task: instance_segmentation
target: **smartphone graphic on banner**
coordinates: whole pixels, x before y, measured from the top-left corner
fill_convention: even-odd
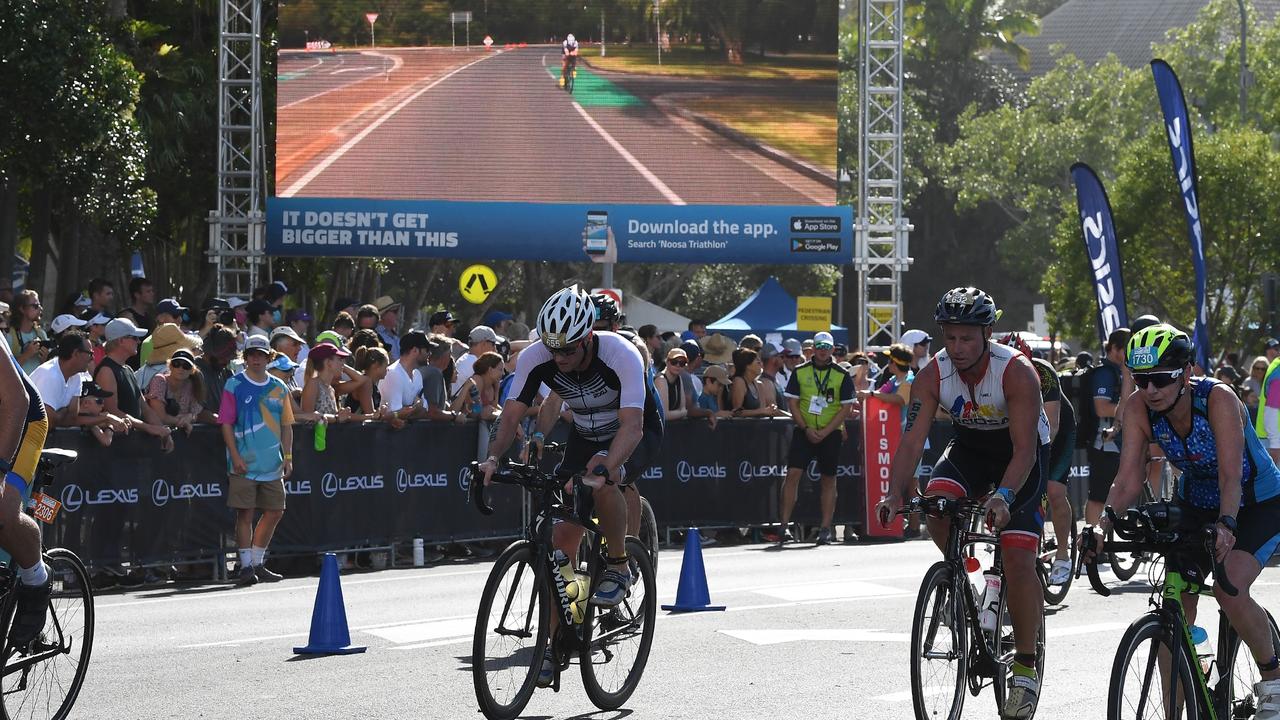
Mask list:
[[[608,242],[608,215],[606,211],[600,210],[589,210],[587,214],[586,229],[586,253],[599,255],[607,252]]]

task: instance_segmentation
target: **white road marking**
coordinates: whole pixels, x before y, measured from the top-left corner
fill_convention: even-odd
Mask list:
[[[278,109],[286,109],[323,96],[336,91],[351,87],[373,78],[363,78],[356,81],[325,90],[298,100],[293,101],[278,107]],[[386,55],[382,53],[370,51],[362,51],[362,54],[372,55],[392,60],[392,65],[388,70],[384,63],[385,75],[389,75],[402,67],[404,62],[400,56],[396,55]]]
[[[796,642],[897,642],[906,643],[910,641],[910,635],[906,633],[892,633],[875,629],[847,629],[772,629],[750,630],[719,630],[720,633],[760,646]]]
[[[366,137],[409,104],[444,81],[476,64],[500,55],[504,52],[500,50],[472,61],[447,73],[414,93],[388,111],[349,140],[309,171],[278,196],[283,197],[290,197],[301,191],[318,176],[336,162]]]
[[[673,205],[686,205],[687,203],[633,155],[619,142],[592,118],[578,102],[574,101],[572,105],[594,130],[648,182]]]
[[[350,627],[350,631],[363,631],[383,637],[382,632],[392,632],[394,628],[401,626],[422,627],[433,625],[443,627],[451,623],[466,622],[468,637],[474,625],[474,616],[463,615],[446,617],[406,621],[395,623],[384,623]],[[264,641],[308,636],[309,632],[294,633],[252,637],[183,645],[179,648],[200,648],[224,646],[233,646]]]
[[[417,623],[367,630],[366,632],[400,645],[448,639],[471,638],[476,624],[473,616],[468,618]]]
[[[1124,622],[1100,623],[1088,624],[1064,627],[1053,627],[1050,621],[1046,626],[1047,638],[1055,638],[1104,632],[1108,632],[1126,629],[1130,623]]]
[[[337,70],[330,74],[338,74],[352,72],[367,72],[380,70],[380,68],[371,67],[370,65],[365,67],[346,68],[339,70]]]

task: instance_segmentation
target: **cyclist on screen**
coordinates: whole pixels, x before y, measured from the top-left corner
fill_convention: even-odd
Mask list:
[[[925,493],[953,498],[989,496],[983,507],[1000,541],[1015,648],[1011,680],[1002,713],[1008,719],[1033,717],[1041,688],[1037,672],[1037,637],[1043,614],[1043,597],[1037,570],[1037,554],[1043,527],[1042,509],[1046,491],[1045,468],[1049,451],[1049,426],[1041,404],[1040,379],[1030,360],[1013,348],[992,341],[992,327],[999,316],[993,298],[976,287],[958,287],[946,293],[935,308],[935,319],[942,329],[945,347],[921,369],[912,385],[907,420],[899,449],[892,461],[890,490],[878,506],[879,521],[887,526],[908,490],[916,488],[915,473],[934,414],[941,407],[951,415],[955,433],[935,466]],[[929,517],[930,536],[944,549],[949,530],[949,519]]]
[[[1239,594],[1232,597],[1215,584],[1214,598],[1252,653],[1262,680],[1253,688],[1258,700],[1256,720],[1280,720],[1280,666],[1266,614],[1248,591],[1280,543],[1280,473],[1255,431],[1245,408],[1230,386],[1208,377],[1192,377],[1194,350],[1189,335],[1168,324],[1156,324],[1134,333],[1127,344],[1126,359],[1136,390],[1122,406],[1124,431],[1119,468],[1105,504],[1113,508],[1127,508],[1139,498],[1152,442],[1161,448],[1170,463],[1182,471],[1175,499],[1187,528],[1216,523],[1216,553]],[[1087,558],[1104,549],[1102,538],[1111,526],[1105,514],[1099,521],[1094,548],[1084,548]],[[1198,595],[1182,596],[1188,623],[1195,622]],[[1188,567],[1179,569],[1204,578],[1206,568]]]
[[[576,66],[577,60],[579,56],[579,45],[574,35],[570,33],[566,37],[562,44],[562,74],[558,85],[563,88],[565,86],[568,75]]]
[[[592,330],[596,312],[591,297],[575,285],[552,294],[538,314],[537,327],[540,342],[525,349],[518,357],[515,378],[487,459],[478,467],[488,485],[501,457],[513,443],[520,418],[524,417],[542,384],[566,403],[572,415],[572,426],[558,475],[566,477],[583,473],[582,485],[575,488],[578,517],[597,515],[608,546],[607,568],[590,603],[602,607],[616,606],[627,596],[632,579],[625,548],[628,509],[623,490],[643,473],[661,445],[663,423],[656,396],[646,377],[642,355],[633,342],[613,332]],[[576,524],[558,523],[552,536],[555,547],[574,560],[584,531]],[[550,657],[544,659],[539,685],[550,684],[554,668]],[[541,443],[540,433],[533,434],[533,443]]]

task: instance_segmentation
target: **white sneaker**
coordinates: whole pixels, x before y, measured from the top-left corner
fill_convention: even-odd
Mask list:
[[[1007,720],[1026,720],[1034,716],[1038,700],[1039,685],[1038,678],[1019,675],[1012,675],[1007,689],[1007,693],[1002,715]]]
[[[1054,560],[1049,577],[1049,585],[1059,586],[1065,584],[1071,579],[1071,575],[1073,568],[1070,559],[1062,558]]]
[[[1280,720],[1280,679],[1259,682],[1254,685],[1254,691],[1256,696],[1257,710],[1253,720]]]

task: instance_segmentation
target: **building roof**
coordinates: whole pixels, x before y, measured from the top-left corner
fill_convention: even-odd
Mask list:
[[[1165,42],[1167,30],[1190,25],[1209,0],[1069,0],[1042,19],[1040,34],[1033,36],[1018,36],[1017,42],[1028,49],[1031,55],[1031,73],[1023,72],[1012,57],[1000,51],[991,52],[988,61],[1008,69],[1021,79],[1043,75],[1054,67],[1059,54],[1072,53],[1087,65],[1093,65],[1112,52],[1126,66],[1134,68],[1146,65],[1152,58],[1152,44]],[[1274,20],[1280,12],[1280,0],[1251,0],[1255,10],[1266,23]],[[1056,54],[1050,50],[1055,46],[1063,46]]]

